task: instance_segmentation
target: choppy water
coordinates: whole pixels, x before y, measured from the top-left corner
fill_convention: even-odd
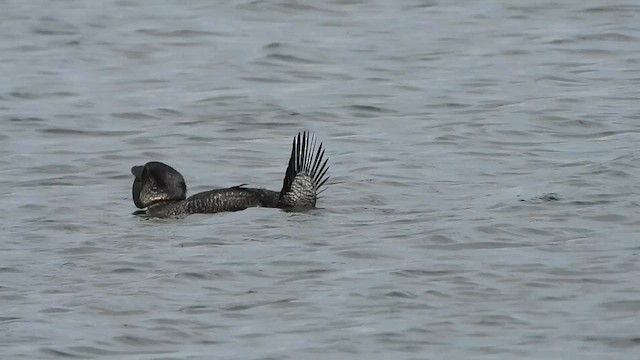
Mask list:
[[[634,1],[385,1],[68,1],[0,0],[0,195],[2,200],[0,258],[0,345],[3,359],[629,359],[640,352],[640,248],[639,193],[640,6]],[[144,220],[132,215],[130,166],[150,160],[165,161],[182,171],[192,192],[242,183],[279,189],[292,136],[306,128],[325,140],[331,163],[332,184],[315,212],[292,214],[272,209],[253,209],[236,213],[192,216],[181,220]]]

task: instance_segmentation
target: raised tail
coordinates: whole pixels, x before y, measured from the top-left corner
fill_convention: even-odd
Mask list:
[[[313,207],[316,203],[317,197],[324,189],[320,188],[329,180],[328,171],[328,159],[324,159],[324,151],[322,143],[317,144],[315,136],[303,131],[297,135],[293,140],[292,150],[279,198],[280,207],[293,208]]]

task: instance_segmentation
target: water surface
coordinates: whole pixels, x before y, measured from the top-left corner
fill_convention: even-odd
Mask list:
[[[444,359],[631,359],[640,344],[639,188],[640,8],[635,2],[564,1],[560,4],[532,1],[400,1],[186,1],[6,1],[0,1],[0,156],[3,235],[0,250],[0,334],[3,359]],[[328,149],[332,179],[315,212],[287,213],[272,209],[251,209],[236,213],[192,216],[181,220],[145,220],[132,215],[130,166],[153,160],[169,163],[184,174],[191,193],[243,183],[278,190],[286,167],[292,135],[306,129],[317,133]]]

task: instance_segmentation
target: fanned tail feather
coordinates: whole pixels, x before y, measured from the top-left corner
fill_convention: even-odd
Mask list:
[[[318,144],[316,138],[312,135],[305,131],[294,137],[291,154],[280,194],[280,202],[286,206],[314,206],[317,195],[326,190],[321,188],[328,181],[329,177],[327,174],[329,169],[328,160],[324,158],[325,151],[321,142]]]

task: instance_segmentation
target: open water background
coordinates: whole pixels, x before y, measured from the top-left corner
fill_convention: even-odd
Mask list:
[[[0,0],[0,227],[0,351],[4,359],[633,359],[640,353],[640,205],[638,200],[640,169],[640,5],[635,1],[382,1],[158,1]],[[279,189],[286,165],[292,135],[308,128],[326,143],[333,178],[316,211],[295,214],[261,208],[235,213],[193,216],[179,220],[145,220],[132,215],[130,166],[153,160],[166,161],[184,174],[191,193],[243,183]]]

